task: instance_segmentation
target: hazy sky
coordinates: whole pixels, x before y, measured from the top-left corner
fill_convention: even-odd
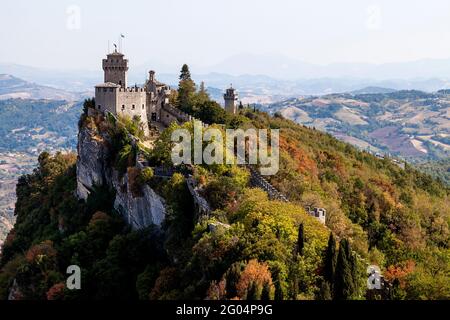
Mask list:
[[[41,67],[94,69],[99,67],[99,61],[107,51],[108,39],[115,43],[120,32],[125,34],[124,51],[134,65],[152,62],[177,66],[184,62],[199,66],[209,66],[239,53],[281,54],[308,62],[323,64],[334,62],[371,62],[378,63],[414,60],[424,58],[450,58],[450,0],[430,0],[424,1],[402,0],[376,1],[354,0],[309,0],[181,0],[147,1],[38,0],[2,0],[0,7],[0,62],[23,64]]]

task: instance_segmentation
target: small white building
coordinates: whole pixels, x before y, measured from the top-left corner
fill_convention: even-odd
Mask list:
[[[312,210],[308,207],[307,211],[310,216],[314,217],[324,224],[326,223],[326,209],[322,208],[317,208],[317,207],[313,209]]]

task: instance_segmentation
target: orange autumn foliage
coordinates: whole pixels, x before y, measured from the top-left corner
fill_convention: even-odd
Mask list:
[[[65,288],[65,284],[62,282],[61,282],[54,285],[46,292],[47,300],[61,300],[63,297],[64,290]]]
[[[304,174],[308,174],[316,178],[318,174],[318,169],[315,161],[311,159],[305,151],[299,148],[293,143],[289,142],[287,138],[280,136],[280,149],[287,151],[297,164],[297,172]]]
[[[41,261],[41,257],[45,257],[49,259],[53,258],[56,256],[57,252],[53,247],[53,242],[49,240],[47,240],[37,245],[32,246],[27,252],[25,256],[26,260],[30,263],[39,262],[40,259]]]
[[[270,286],[272,286],[272,281],[271,274],[268,267],[267,263],[260,263],[255,259],[248,262],[245,268],[242,272],[239,280],[236,286],[237,293],[239,298],[244,299],[246,296],[247,290],[252,282],[261,287],[266,283],[269,283]]]
[[[409,274],[414,271],[415,267],[415,262],[411,260],[407,260],[403,265],[398,265],[394,266],[392,265],[388,267],[384,275],[385,280],[391,283],[395,280],[398,280],[401,288],[405,288],[406,284],[406,279]]]

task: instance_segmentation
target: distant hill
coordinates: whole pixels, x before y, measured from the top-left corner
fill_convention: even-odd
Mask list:
[[[61,100],[76,101],[87,95],[81,93],[71,92],[47,86],[40,85],[35,83],[29,82],[8,74],[0,74],[0,100],[13,99],[17,98],[26,99],[38,99]]]
[[[75,150],[77,140],[77,121],[82,110],[81,103],[69,102],[62,100],[40,100],[18,99],[0,100],[0,141],[0,244],[2,243],[14,220],[15,187],[19,176],[31,172],[36,164],[38,156],[44,150],[53,153],[59,150]],[[16,78],[10,78],[8,82],[13,86],[15,82],[19,88],[23,82]]]
[[[358,146],[363,149],[369,149],[375,152],[387,153],[406,158],[411,161],[444,159],[450,156],[450,94],[446,91],[441,91],[434,93],[427,93],[415,90],[380,93],[367,93],[376,89],[369,88],[355,94],[330,94],[330,95],[288,99],[284,101],[262,106],[262,108],[272,113],[277,112],[285,117],[305,125],[329,132],[340,139]]]
[[[354,94],[377,94],[392,93],[398,90],[393,89],[380,87],[371,86],[360,89],[352,91],[351,93]]]
[[[338,64],[300,68],[291,60],[275,59],[255,58],[242,56],[216,67],[203,68],[192,66],[192,76],[196,83],[204,81],[207,87],[213,87],[224,91],[231,83],[237,89],[244,103],[270,103],[301,95],[321,95],[325,94],[351,92],[370,87],[388,88],[394,90],[419,90],[431,92],[446,88],[450,89],[450,71],[437,67],[444,65],[446,61],[439,61],[432,73],[419,73],[415,76],[413,72],[387,73],[383,76],[378,71],[382,68],[389,70],[392,66]],[[93,92],[93,86],[102,81],[100,70],[55,70],[21,65],[0,63],[0,74],[9,74],[27,81],[72,92]],[[170,70],[179,70],[179,66],[168,68],[160,68],[153,63],[149,62],[130,69],[129,75],[129,84],[142,83],[150,69],[157,70],[157,79],[174,87],[178,84],[178,73]],[[400,65],[403,70],[411,70],[411,66]],[[245,66],[241,68],[239,61],[244,61]],[[271,72],[276,67],[280,74]],[[387,93],[375,91],[362,93]]]
[[[450,158],[449,158],[438,161],[432,161],[421,164],[417,166],[420,170],[429,174],[435,178],[438,178],[449,186],[450,186]]]

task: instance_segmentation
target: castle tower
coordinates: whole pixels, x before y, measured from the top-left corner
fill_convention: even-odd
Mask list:
[[[128,60],[124,59],[124,55],[116,50],[114,52],[107,55],[107,59],[103,59],[103,63],[102,64],[104,72],[104,82],[106,83],[110,82],[119,85],[123,88],[127,88],[127,82]]]
[[[231,88],[226,89],[226,93],[224,94],[225,106],[225,110],[233,114],[236,114],[236,107],[235,103],[237,99],[237,94],[232,86],[229,87]]]

